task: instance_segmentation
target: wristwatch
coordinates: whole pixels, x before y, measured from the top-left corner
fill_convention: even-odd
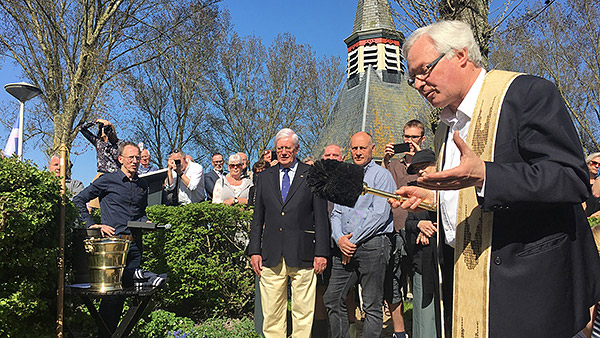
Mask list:
[[[234,203],[234,204],[238,204],[238,202],[239,202],[237,197],[234,197],[234,201],[233,199]]]

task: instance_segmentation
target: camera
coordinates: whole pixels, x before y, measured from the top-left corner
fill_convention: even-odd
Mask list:
[[[175,159],[174,161],[176,166],[179,166],[177,167],[181,166],[181,160],[179,159]]]

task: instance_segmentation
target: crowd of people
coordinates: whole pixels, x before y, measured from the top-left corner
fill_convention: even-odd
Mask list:
[[[406,338],[402,306],[408,289],[413,293],[412,337],[472,336],[490,337],[556,337],[591,336],[596,303],[600,298],[600,259],[585,215],[598,215],[600,152],[585,159],[577,133],[554,84],[533,76],[501,71],[486,71],[469,25],[456,21],[442,21],[414,31],[402,48],[407,62],[409,83],[436,108],[442,108],[433,149],[422,149],[426,137],[423,122],[416,120],[407,121],[402,131],[405,148],[399,155],[391,139],[380,165],[373,160],[374,139],[364,131],[355,133],[345,144],[329,144],[322,151],[322,160],[345,161],[344,150],[348,148],[352,163],[363,168],[367,186],[395,193],[405,199],[386,199],[368,194],[360,196],[353,207],[328,202],[314,194],[305,179],[314,158],[296,159],[300,148],[298,135],[288,127],[280,130],[274,138],[274,150],[265,150],[250,172],[246,153],[228,155],[226,172],[224,155],[214,153],[208,173],[181,150],[174,150],[169,156],[164,187],[166,204],[176,205],[209,201],[228,205],[247,204],[255,206],[247,250],[257,279],[258,332],[266,337],[287,337],[288,288],[291,292],[292,337],[349,337],[355,335],[355,306],[363,311],[363,336],[380,337],[384,312],[390,311],[395,338]],[[150,165],[149,153],[136,144],[119,140],[110,121],[100,120],[81,126],[82,134],[96,147],[98,176],[87,188],[71,183],[73,191],[80,190],[74,200],[87,224],[107,235],[132,239],[123,284],[129,283],[128,272],[139,265],[142,251],[141,234],[126,227],[128,220],[146,221],[147,186],[139,176],[157,170]],[[116,327],[123,305],[122,297],[104,297],[99,311],[109,327]],[[102,224],[94,224],[86,209],[99,197]],[[436,212],[420,208],[421,202],[436,206]],[[89,131],[95,124],[98,133]]]

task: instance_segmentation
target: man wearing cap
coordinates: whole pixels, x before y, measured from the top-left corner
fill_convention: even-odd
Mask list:
[[[412,252],[414,248],[415,238],[408,237],[404,238],[402,235],[408,213],[407,211],[400,208],[393,209],[394,221],[393,220],[395,234],[392,238],[392,253],[387,269],[385,285],[385,298],[389,307],[394,327],[395,337],[402,338],[405,333],[402,304],[403,298],[402,287],[406,293],[407,279],[411,272]],[[392,143],[386,145],[382,166],[388,169],[391,173],[397,188],[399,188],[416,179],[416,175],[407,173],[407,168],[410,164],[415,153],[421,150],[421,146],[425,140],[425,128],[422,122],[418,120],[410,120],[405,125],[403,129],[403,141],[409,145],[410,150],[403,155],[400,159],[389,161],[395,155],[394,146]]]
[[[409,213],[405,223],[405,230],[408,237],[414,240],[411,264],[414,271],[412,282],[413,302],[413,316],[412,337],[438,337],[441,331],[435,318],[440,316],[439,309],[435,300],[439,301],[439,294],[437,286],[438,275],[435,262],[435,257],[437,222],[435,212],[425,211],[415,213]],[[436,172],[436,158],[434,152],[428,148],[415,153],[407,170],[408,174],[421,176]],[[416,181],[411,181],[407,185],[416,185]]]

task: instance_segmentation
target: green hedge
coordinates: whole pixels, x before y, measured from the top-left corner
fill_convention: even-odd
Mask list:
[[[54,174],[38,170],[35,166],[27,162],[22,162],[14,158],[0,159],[0,336],[6,337],[55,336],[56,308],[56,299],[58,272],[57,262],[58,250],[60,191],[59,181]],[[67,203],[67,224],[71,224],[76,214],[74,205]]]
[[[192,319],[197,322],[216,316],[238,318],[252,311],[254,291],[254,277],[244,250],[252,213],[238,206],[229,206],[206,202],[175,207],[155,206],[147,208],[147,214],[150,219],[159,224],[171,224],[173,228],[144,234],[144,246],[143,263],[146,270],[158,273],[168,272],[168,288],[157,297],[158,307]]]

